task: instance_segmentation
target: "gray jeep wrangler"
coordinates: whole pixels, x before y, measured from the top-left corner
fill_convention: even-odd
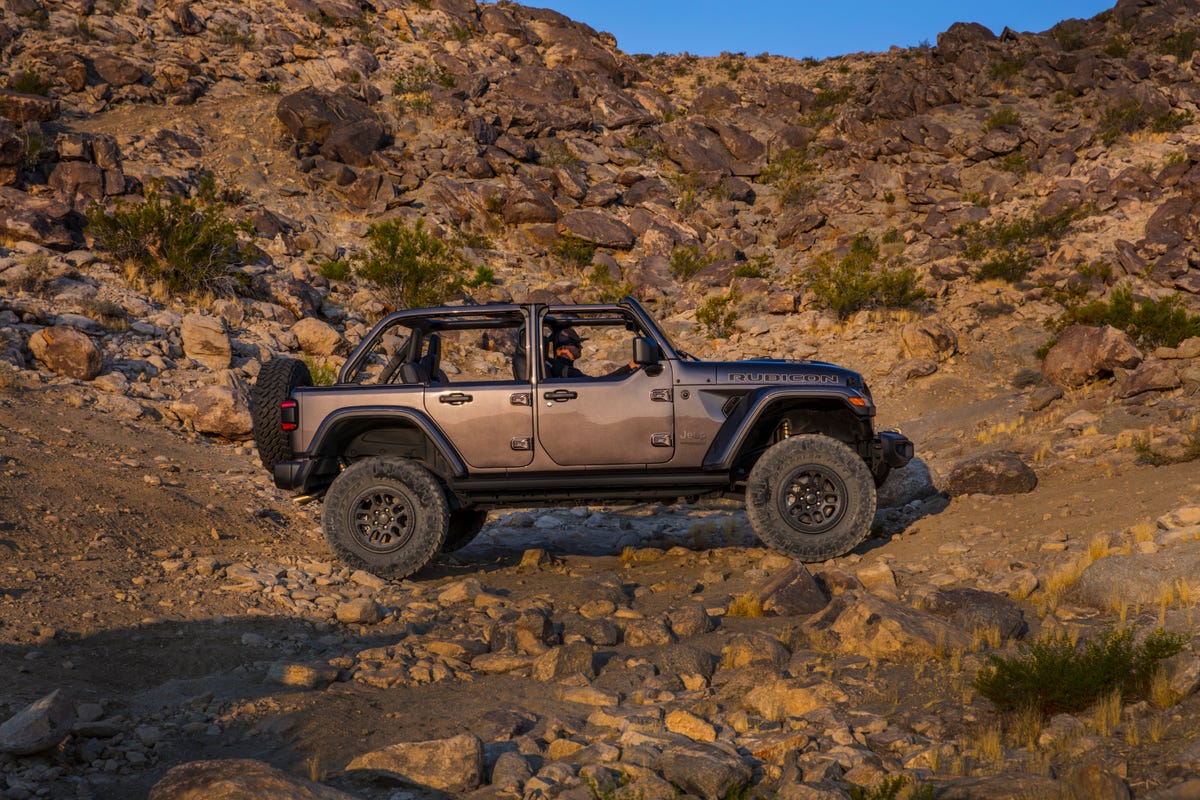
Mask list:
[[[251,394],[254,435],[262,461],[280,488],[323,497],[322,527],[330,548],[344,563],[382,575],[404,578],[420,569],[439,552],[462,548],[479,532],[489,509],[554,504],[676,500],[711,495],[743,495],[750,522],[762,542],[804,562],[824,560],[846,553],[868,536],[876,506],[876,485],[913,457],[913,444],[900,433],[873,431],[874,403],[861,375],[828,363],[769,359],[708,363],[678,350],[639,303],[628,296],[617,303],[589,305],[499,304],[406,310],[389,314],[375,326],[345,362],[334,386],[314,387],[304,362],[280,357],[264,364]],[[568,339],[576,348],[569,370],[551,349]]]

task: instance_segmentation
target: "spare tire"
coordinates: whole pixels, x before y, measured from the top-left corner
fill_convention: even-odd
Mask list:
[[[272,474],[276,464],[290,459],[292,455],[290,434],[282,429],[279,408],[281,402],[288,398],[296,387],[313,385],[309,369],[303,361],[287,358],[277,358],[269,361],[262,366],[251,392],[250,401],[253,435],[263,466]]]

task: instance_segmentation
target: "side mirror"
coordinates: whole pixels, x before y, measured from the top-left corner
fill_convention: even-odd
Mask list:
[[[656,342],[652,339],[647,337],[638,337],[633,340],[633,362],[641,366],[646,366],[659,363],[662,358],[662,353],[660,348]]]

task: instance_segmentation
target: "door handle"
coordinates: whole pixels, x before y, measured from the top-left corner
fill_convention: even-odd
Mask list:
[[[453,392],[448,394],[443,394],[439,396],[439,402],[452,405],[462,405],[473,401],[473,395],[460,392]]]
[[[575,391],[561,389],[554,391],[543,393],[543,398],[548,401],[555,402],[565,402],[569,400],[576,399],[578,396]]]

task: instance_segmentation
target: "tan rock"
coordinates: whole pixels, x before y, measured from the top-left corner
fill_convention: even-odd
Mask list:
[[[909,358],[920,358],[938,362],[944,361],[958,352],[958,338],[953,329],[936,319],[928,318],[904,326],[901,330],[901,338],[904,351]]]
[[[220,318],[195,314],[187,314],[183,320],[181,334],[185,355],[195,361],[214,371],[226,369],[230,366],[232,354],[232,346],[223,322]]]
[[[256,760],[248,759],[226,759],[193,762],[172,767],[150,791],[148,800],[258,800],[262,798],[285,797],[291,800],[352,800],[352,795],[294,776]]]
[[[240,388],[229,386],[207,386],[189,392],[171,406],[171,411],[183,422],[199,432],[211,434],[234,440],[240,440],[251,436],[252,424],[247,396]]]
[[[446,792],[458,793],[472,791],[480,785],[483,772],[483,749],[481,741],[473,734],[462,734],[445,739],[398,743],[360,756],[352,760],[346,769],[350,772],[362,770],[385,774],[409,782]]]
[[[834,598],[828,607],[805,622],[801,627],[815,645],[828,652],[849,653],[870,658],[897,660],[908,658],[929,658],[942,651],[955,649],[966,650],[972,643],[970,635],[961,629],[933,615],[910,608],[874,595],[847,592]]]
[[[307,317],[298,321],[291,329],[299,342],[301,350],[312,355],[329,356],[339,352],[343,347],[344,341],[340,333],[330,325],[312,317]]]
[[[676,709],[667,714],[665,722],[669,731],[687,736],[695,741],[712,742],[716,740],[716,731],[714,726],[705,720],[691,713],[681,709]]]
[[[338,605],[336,611],[337,620],[345,624],[361,624],[372,625],[378,623],[382,618],[381,610],[374,600],[367,598],[357,598]]]
[[[98,347],[84,334],[72,328],[64,326],[39,329],[30,336],[29,347],[37,360],[43,364],[54,373],[79,380],[91,380],[101,373],[103,357]]]

